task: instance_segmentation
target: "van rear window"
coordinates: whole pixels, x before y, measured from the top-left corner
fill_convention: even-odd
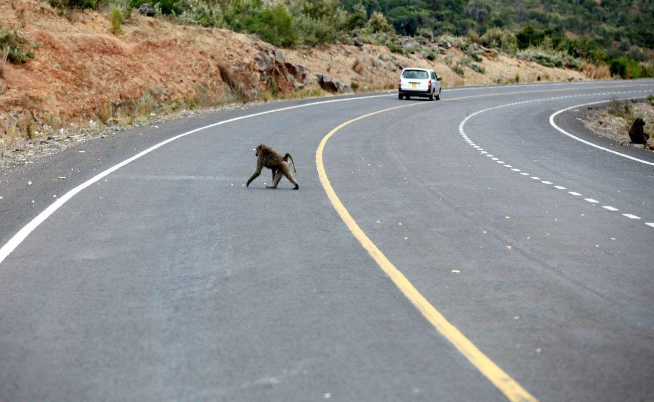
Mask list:
[[[403,78],[412,79],[425,79],[429,78],[428,74],[426,71],[416,70],[405,70],[402,76]]]

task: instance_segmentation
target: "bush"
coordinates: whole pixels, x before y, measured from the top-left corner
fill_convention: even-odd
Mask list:
[[[370,17],[367,24],[367,28],[372,32],[387,32],[385,33],[393,32],[394,34],[394,29],[388,22],[385,16],[379,12],[375,11]]]
[[[463,63],[459,62],[453,67],[452,66],[452,70],[459,75],[459,76],[464,77],[465,73],[464,69],[462,68],[462,64]]]
[[[292,18],[285,6],[277,3],[274,7],[265,9],[258,14],[251,29],[251,32],[258,34],[263,40],[276,46],[289,47],[293,47],[296,43],[298,39],[297,35],[293,32],[292,25]]]
[[[116,7],[114,7],[111,12],[110,18],[111,24],[111,32],[114,34],[122,34],[123,32],[121,26],[123,22],[123,15],[120,9]]]
[[[298,38],[293,29],[293,19],[284,5],[280,3],[272,7],[263,7],[261,0],[235,2],[230,10],[224,12],[224,21],[229,28],[235,31],[256,34],[263,40],[276,46],[293,47],[296,43]]]
[[[293,29],[298,35],[301,42],[311,47],[319,46],[335,42],[339,37],[340,39],[342,33],[337,32],[327,21],[317,20],[312,19],[304,14],[301,14],[293,18]]]
[[[389,50],[394,53],[403,53],[403,49],[402,46],[395,43],[390,43],[388,46]]]
[[[481,36],[480,40],[483,45],[490,48],[496,49],[509,54],[515,54],[517,47],[517,40],[514,34],[507,30],[499,28],[490,28],[485,34]]]
[[[542,44],[545,38],[545,32],[537,30],[532,26],[528,25],[516,34],[517,44],[518,49],[522,50],[531,47],[536,47]]]
[[[625,57],[620,57],[620,58],[612,60],[610,66],[610,70],[612,75],[621,77],[624,79],[634,79],[641,78],[642,74],[642,67],[640,63],[635,60]]]
[[[222,10],[219,4],[206,2],[205,0],[181,0],[180,7],[183,10],[180,14],[177,19],[181,24],[199,25],[203,27],[222,27],[224,23]]]
[[[130,6],[137,9],[143,4],[150,4],[160,9],[162,14],[169,15],[179,15],[183,10],[181,9],[180,0],[130,0]],[[87,0],[85,1],[91,1]]]
[[[565,67],[572,68],[579,68],[581,64],[580,60],[574,58],[561,51],[548,50],[541,48],[528,48],[517,53],[517,57],[524,60],[532,61],[547,67],[556,67],[561,68]]]
[[[0,23],[0,49],[2,54],[0,56],[5,56],[5,52],[8,61],[14,64],[19,64],[24,63],[27,59],[35,57],[31,51],[26,50],[28,43],[27,39],[21,36],[17,30],[12,31],[5,28],[4,29]],[[3,58],[0,62],[4,62]]]
[[[48,0],[48,2],[52,7],[60,9],[97,9],[98,5],[98,0]]]

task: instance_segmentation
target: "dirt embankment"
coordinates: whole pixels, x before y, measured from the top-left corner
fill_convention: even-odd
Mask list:
[[[7,65],[0,87],[0,149],[19,149],[23,143],[38,140],[39,136],[49,138],[71,128],[70,122],[77,128],[98,122],[129,126],[139,116],[149,116],[156,105],[168,104],[167,113],[199,106],[210,106],[231,101],[251,100],[357,90],[375,90],[395,87],[399,73],[404,66],[431,67],[442,76],[444,87],[513,82],[519,77],[521,82],[577,80],[586,78],[580,72],[546,67],[500,55],[491,51],[484,53],[480,64],[485,70],[484,74],[474,71],[467,66],[461,67],[465,77],[454,71],[454,62],[464,55],[455,45],[442,50],[432,62],[423,54],[404,55],[390,52],[386,47],[334,45],[319,49],[277,49],[250,36],[225,30],[175,25],[168,21],[134,14],[123,26],[124,34],[112,35],[106,13],[91,11],[79,11],[64,17],[44,2],[37,0],[0,1],[0,11],[3,26],[17,28],[31,42],[35,58],[22,65]]]

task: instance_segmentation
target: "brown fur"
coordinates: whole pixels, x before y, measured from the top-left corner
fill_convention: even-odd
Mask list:
[[[283,174],[285,176],[295,185],[294,190],[299,189],[299,185],[295,180],[290,171],[290,164],[292,163],[294,172],[297,172],[295,166],[292,156],[288,153],[283,156],[264,144],[260,144],[256,149],[257,163],[255,171],[247,182],[246,186],[248,186],[255,178],[259,176],[263,167],[271,169],[273,178],[273,185],[266,188],[276,189]]]
[[[641,118],[636,118],[631,126],[629,130],[629,135],[632,143],[637,144],[643,144],[647,149],[647,142],[650,136],[644,132],[645,121]]]

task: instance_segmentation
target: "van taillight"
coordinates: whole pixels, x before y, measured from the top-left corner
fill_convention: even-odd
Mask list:
[[[398,82],[398,89],[401,89],[401,77]]]
[[[428,83],[428,89],[431,89],[432,87],[432,83],[431,78]]]

